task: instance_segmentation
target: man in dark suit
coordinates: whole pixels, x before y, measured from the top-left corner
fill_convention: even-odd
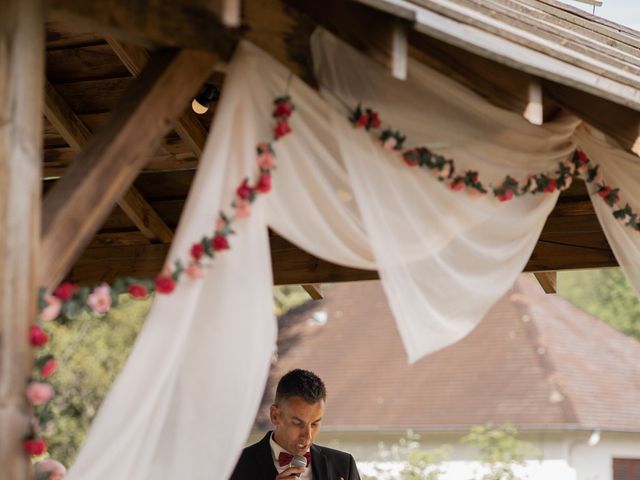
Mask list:
[[[302,480],[361,480],[354,459],[350,454],[325,447],[318,446],[313,443],[319,431],[325,407],[326,389],[321,379],[311,372],[297,369],[283,376],[277,385],[275,401],[270,408],[270,419],[275,428],[260,441],[244,449],[230,480],[277,480],[294,479],[298,477]],[[295,455],[306,457],[307,467],[291,466]]]

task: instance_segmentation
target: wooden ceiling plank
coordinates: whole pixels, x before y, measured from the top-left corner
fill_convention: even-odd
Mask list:
[[[176,126],[176,131],[180,137],[194,154],[199,158],[202,153],[206,142],[207,132],[191,110],[187,110],[179,119]],[[112,37],[107,37],[107,42],[129,71],[134,77],[138,76],[148,61],[149,55],[147,51],[143,48],[135,45],[125,44]]]
[[[91,137],[91,133],[58,93],[53,85],[47,80],[45,90],[45,116],[60,133],[71,148],[78,152],[84,148]],[[133,185],[129,190],[117,203],[146,237],[151,240],[157,240],[163,242],[170,242],[174,234]]]
[[[552,271],[550,272],[533,272],[535,277],[543,289],[545,293],[550,294],[557,294],[557,272]]]
[[[46,255],[40,264],[40,281],[43,286],[52,286],[61,279],[102,224],[116,202],[130,186],[146,162],[152,149],[170,130],[172,125],[209,74],[218,57],[214,53],[183,50],[178,52],[164,52],[156,54],[133,87],[125,96],[101,131],[92,137],[87,145],[60,181],[55,184],[45,197],[42,232],[42,247]]]
[[[223,25],[211,3],[200,0],[190,0],[154,2],[151,7],[147,0],[105,0],[97,2],[82,0],[43,0],[51,20],[82,24],[104,35],[109,35],[122,41],[148,47],[155,45],[202,50],[219,53],[225,59],[229,57],[239,39],[240,31],[227,28]]]

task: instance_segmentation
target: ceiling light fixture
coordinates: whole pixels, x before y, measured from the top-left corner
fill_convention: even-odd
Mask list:
[[[210,83],[206,83],[202,88],[198,94],[195,98],[192,103],[192,108],[194,112],[201,115],[207,112],[212,102],[217,101],[220,95],[220,92],[216,86]]]

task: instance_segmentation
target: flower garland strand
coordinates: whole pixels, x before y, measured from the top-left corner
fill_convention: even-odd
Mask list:
[[[230,249],[229,237],[234,233],[232,226],[237,220],[248,218],[251,212],[251,204],[261,195],[269,193],[272,187],[272,172],[275,168],[275,155],[272,144],[293,131],[288,122],[295,108],[289,96],[281,96],[274,100],[273,117],[276,121],[272,141],[259,143],[256,148],[258,171],[255,181],[251,182],[246,177],[236,189],[234,200],[230,203],[234,213],[230,217],[221,211],[215,221],[212,235],[206,236],[192,245],[189,254],[190,260],[186,268],[178,258],[171,267],[152,279],[117,278],[111,286],[105,283],[93,288],[75,285],[67,281],[58,286],[52,294],[48,294],[42,288],[39,295],[39,316],[28,332],[28,341],[36,350],[34,369],[26,389],[26,396],[34,411],[30,432],[23,441],[24,451],[31,456],[43,456],[47,451],[46,433],[50,430],[53,417],[47,406],[55,394],[54,387],[46,380],[57,371],[58,366],[54,356],[43,351],[49,340],[45,325],[49,320],[64,324],[85,310],[98,314],[104,314],[117,304],[119,295],[126,293],[132,298],[145,299],[152,293],[169,294],[173,292],[177,283],[184,275],[193,280],[204,278],[204,259],[213,260],[217,254]]]
[[[376,136],[384,149],[398,152],[407,166],[424,168],[434,171],[438,180],[447,184],[452,191],[466,190],[471,197],[481,197],[490,193],[502,203],[527,194],[551,193],[568,189],[575,177],[582,177],[587,184],[595,186],[595,191],[612,210],[613,216],[625,226],[640,232],[640,216],[627,202],[623,207],[620,201],[620,190],[605,183],[599,169],[599,165],[593,163],[582,150],[575,150],[571,159],[558,163],[557,171],[528,175],[525,179],[520,181],[508,175],[497,185],[488,184],[481,181],[477,171],[471,170],[457,171],[454,160],[447,158],[424,147],[404,148],[403,144],[406,138],[400,131],[384,128]],[[362,108],[359,104],[352,112],[349,119],[355,128],[363,128],[368,131],[380,130],[383,124],[378,113],[369,108]]]

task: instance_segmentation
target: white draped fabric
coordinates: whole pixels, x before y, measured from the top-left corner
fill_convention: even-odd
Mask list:
[[[218,211],[227,208],[241,179],[256,175],[255,144],[272,137],[272,99],[288,91],[297,108],[290,122],[294,132],[276,144],[277,164],[273,192],[255,202],[250,219],[237,221],[230,251],[218,255],[203,280],[182,282],[172,295],[157,297],[131,356],[104,403],[69,478],[73,480],[132,479],[227,479],[251,427],[261,398],[275,346],[276,324],[272,311],[271,278],[267,225],[316,256],[344,265],[378,270],[410,361],[451,344],[469,332],[498,298],[510,287],[527,262],[546,219],[557,199],[557,193],[522,197],[503,204],[489,196],[475,199],[463,192],[452,192],[427,171],[408,168],[396,154],[384,150],[365,131],[354,129],[346,119],[345,103],[352,106],[360,102],[379,111],[384,122],[407,133],[407,146],[431,145],[462,167],[477,169],[485,181],[499,181],[506,173],[522,180],[529,173],[553,171],[559,161],[569,158],[577,142],[604,167],[606,179],[631,192],[625,199],[640,208],[638,185],[640,168],[636,159],[608,145],[601,135],[584,128],[577,119],[566,114],[543,126],[532,126],[519,115],[501,110],[442,75],[422,65],[411,63],[407,82],[394,81],[385,71],[323,31],[312,38],[316,72],[323,89],[321,96],[256,47],[242,42],[230,66],[214,124],[169,257],[186,259],[191,244],[210,232]],[[596,198],[594,204],[613,248],[637,289],[640,284],[638,235],[611,220],[611,211]]]

